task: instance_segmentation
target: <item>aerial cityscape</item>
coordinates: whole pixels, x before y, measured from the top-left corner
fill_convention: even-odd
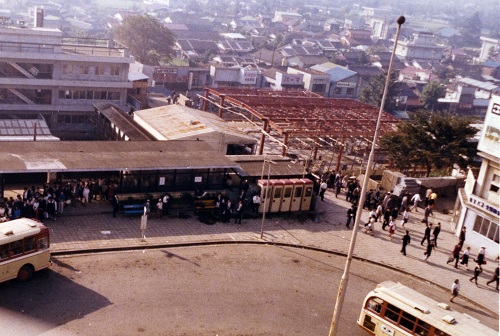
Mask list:
[[[0,289],[0,324],[4,335],[499,335],[500,125],[500,25],[497,0],[473,1],[351,1],[135,0],[0,0]]]

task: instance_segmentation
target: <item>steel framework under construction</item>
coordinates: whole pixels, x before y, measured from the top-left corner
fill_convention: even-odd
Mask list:
[[[338,150],[337,166],[338,170],[346,141],[353,142],[359,140],[371,143],[375,129],[378,112],[378,108],[352,99],[337,99],[325,98],[312,92],[295,90],[279,91],[260,89],[221,88],[206,88],[204,93],[202,109],[206,111],[216,111],[221,118],[228,120],[245,120],[258,124],[261,130],[261,138],[257,154],[262,155],[265,142],[267,137],[271,137],[281,145],[281,154],[285,156],[289,149],[311,150],[313,159],[315,159],[318,149]],[[382,133],[394,130],[395,124],[399,121],[388,113],[384,113],[381,120]]]

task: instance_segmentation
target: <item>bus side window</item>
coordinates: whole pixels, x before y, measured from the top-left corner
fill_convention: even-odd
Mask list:
[[[417,324],[417,326],[415,330],[415,334],[422,336],[426,336],[429,335],[429,331],[431,328],[431,326],[427,323],[423,321],[419,320]],[[441,335],[439,334],[434,334],[437,335]]]
[[[8,258],[9,254],[8,256],[8,245],[6,244],[0,246],[0,260]]]
[[[25,238],[24,243],[24,248],[25,252],[31,251],[35,250],[35,245],[36,247],[35,241],[35,237],[31,237],[29,238]]]
[[[399,315],[401,311],[400,309],[388,303],[385,312],[385,317],[395,322],[396,323],[398,323]]]
[[[400,325],[407,329],[411,331],[413,331],[414,327],[415,327],[415,323],[417,319],[412,315],[408,313],[403,311],[402,314],[399,324]]]
[[[383,300],[382,300],[378,298],[371,298],[371,299],[367,301],[367,308],[379,314],[380,314],[382,306]]]
[[[434,330],[434,335],[439,336],[450,336],[450,335],[436,328]]]
[[[38,249],[40,250],[47,249],[48,247],[48,239],[49,238],[46,237],[38,239]]]
[[[10,252],[11,256],[16,255],[22,254],[23,252],[23,250],[22,241],[16,241],[11,243],[10,244]]]

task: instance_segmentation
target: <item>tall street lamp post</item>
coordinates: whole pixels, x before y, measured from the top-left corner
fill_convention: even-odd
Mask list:
[[[364,204],[366,196],[366,191],[370,174],[370,168],[374,159],[374,154],[380,126],[381,118],[383,112],[389,84],[396,49],[401,27],[405,20],[405,16],[400,16],[397,20],[397,31],[388,69],[386,76],[386,80],[382,100],[381,102],[371,148],[368,160],[359,202],[354,224],[348,253],[346,263],[343,274],[340,281],[336,302],[331,324],[329,336],[334,336],[341,335],[338,331],[338,326],[341,313],[345,296],[345,291],[347,288],[349,271],[351,263],[359,224],[362,210],[362,204]]]

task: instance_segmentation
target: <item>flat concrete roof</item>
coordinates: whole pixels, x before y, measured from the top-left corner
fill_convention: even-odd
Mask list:
[[[187,140],[172,140],[168,141],[91,141],[25,142],[3,142],[0,151],[2,162],[0,166],[0,173],[68,172],[85,171],[143,170],[197,169],[214,168],[227,168],[240,169],[239,165],[224,155],[216,152],[205,141]]]

